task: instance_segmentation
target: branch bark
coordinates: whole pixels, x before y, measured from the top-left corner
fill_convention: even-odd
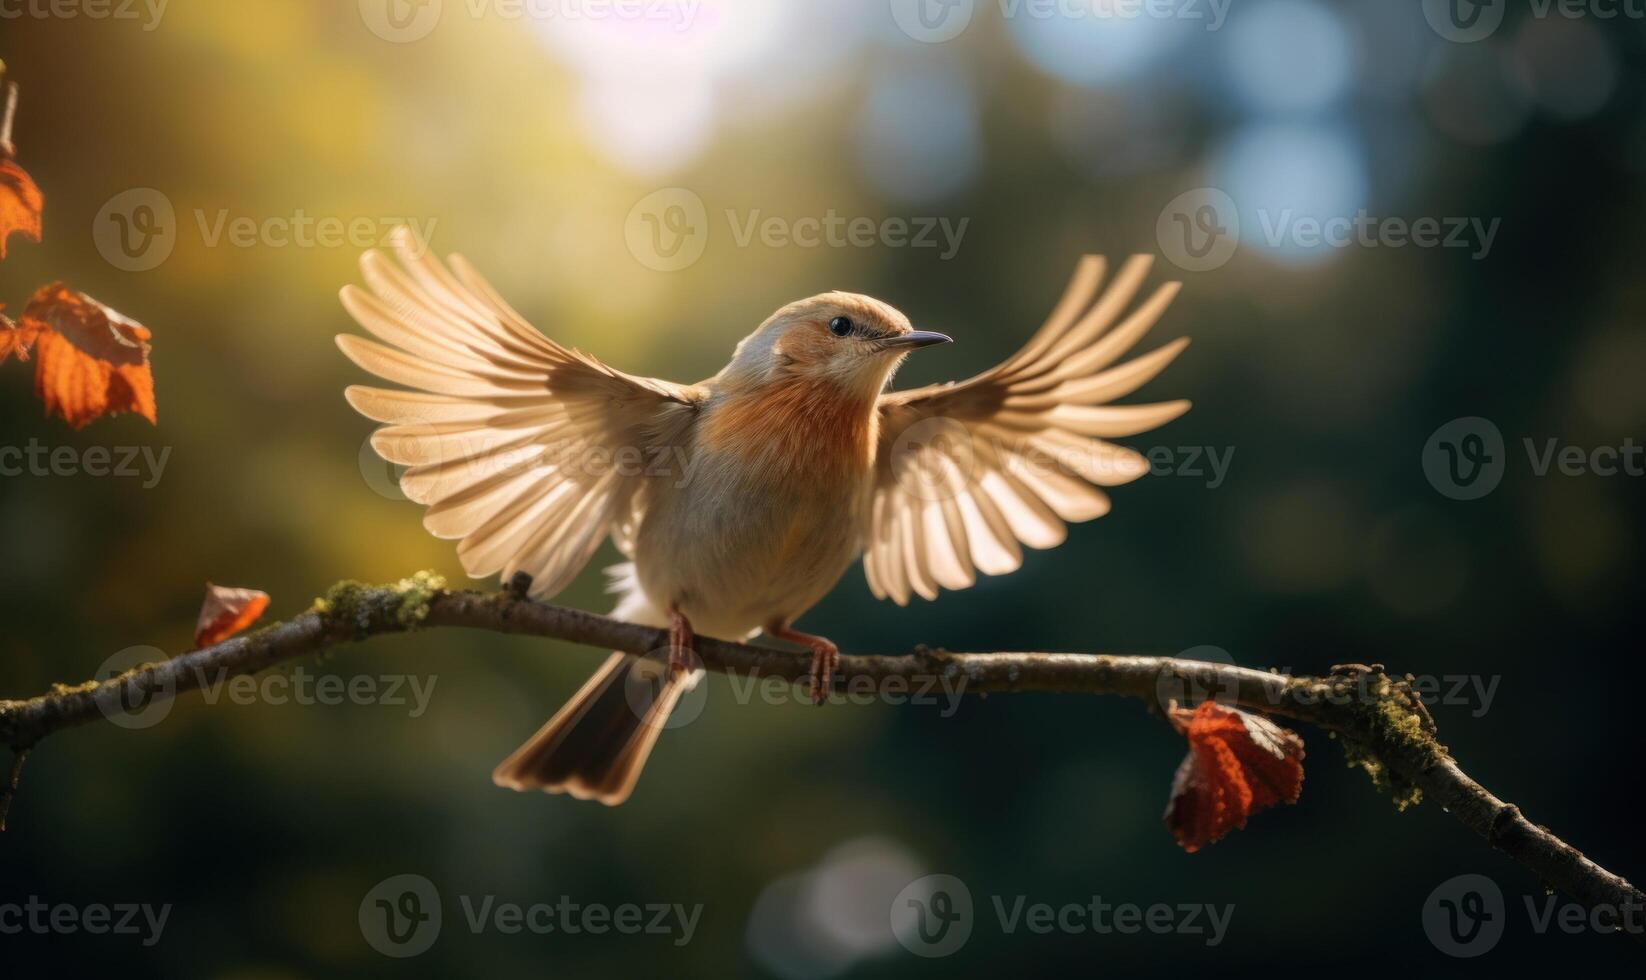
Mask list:
[[[841,656],[835,688],[896,678],[911,684],[937,678],[966,693],[1048,692],[1117,695],[1159,704],[1166,693],[1194,702],[1212,693],[1223,703],[1316,726],[1345,741],[1347,750],[1400,805],[1426,796],[1487,843],[1527,867],[1545,885],[1590,908],[1646,909],[1646,893],[1596,863],[1469,777],[1436,739],[1434,723],[1406,679],[1391,677],[1380,666],[1346,665],[1323,677],[1284,675],[1224,664],[1161,657],[1027,652],[955,653],[924,650],[901,656]],[[142,704],[198,688],[202,682],[250,673],[336,645],[414,629],[459,627],[544,637],[644,656],[667,650],[667,631],[618,621],[588,612],[529,601],[511,592],[445,591],[438,577],[422,574],[385,587],[341,582],[310,610],[290,620],[100,682],[63,686],[28,700],[0,701],[0,740],[19,754],[10,785],[0,795],[0,827],[24,754],[46,736],[124,710],[121,704]],[[810,654],[698,637],[693,651],[709,671],[803,682],[809,674]]]
[[[12,140],[12,134],[19,96],[19,88],[16,83],[0,86],[4,93],[4,107],[0,111],[0,159],[10,159],[15,157],[15,146]],[[4,65],[0,62],[0,80],[4,75]]]

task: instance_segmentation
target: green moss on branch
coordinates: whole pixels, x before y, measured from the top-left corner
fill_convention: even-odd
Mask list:
[[[314,603],[312,610],[334,628],[350,631],[357,638],[363,638],[373,632],[413,630],[428,617],[431,600],[446,589],[446,579],[431,571],[421,571],[391,585],[375,586],[353,580],[339,581]]]
[[[1333,670],[1336,676],[1349,678],[1367,696],[1348,702],[1355,725],[1339,734],[1348,766],[1364,769],[1378,791],[1389,798],[1399,811],[1422,801],[1422,788],[1407,774],[1426,771],[1449,757],[1447,748],[1436,740],[1436,727],[1426,707],[1408,681],[1387,677],[1380,664],[1369,668],[1353,665]]]

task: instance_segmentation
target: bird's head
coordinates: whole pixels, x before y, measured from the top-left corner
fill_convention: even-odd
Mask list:
[[[952,340],[942,333],[914,330],[901,311],[866,295],[834,291],[797,301],[780,308],[738,346],[725,377],[734,384],[758,385],[774,381],[797,380],[834,383],[848,393],[872,399],[882,390],[909,351]]]

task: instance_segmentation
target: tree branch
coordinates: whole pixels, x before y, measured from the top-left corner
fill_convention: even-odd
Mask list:
[[[965,693],[1046,692],[1120,695],[1159,704],[1163,691],[1180,691],[1194,701],[1213,691],[1223,703],[1318,726],[1344,741],[1348,755],[1403,805],[1425,795],[1487,843],[1530,869],[1543,884],[1589,907],[1646,908],[1646,893],[1603,868],[1467,776],[1436,739],[1433,721],[1406,680],[1389,677],[1380,665],[1338,667],[1327,677],[1289,676],[1223,664],[1161,657],[1021,652],[951,653],[923,650],[903,656],[842,656],[835,687],[897,678],[910,683],[939,678]],[[0,701],[0,740],[19,754],[10,785],[0,797],[0,821],[14,789],[23,754],[45,736],[123,710],[121,704],[142,704],[348,642],[416,629],[450,626],[545,637],[645,656],[667,649],[667,631],[613,620],[588,612],[529,601],[511,592],[445,591],[439,577],[423,573],[387,587],[340,582],[313,609],[287,621],[103,681],[64,687],[25,701]],[[809,676],[810,654],[697,637],[694,652],[709,671],[801,682]]]
[[[20,779],[22,769],[28,755],[28,749],[15,749],[9,777],[0,788],[0,833],[6,829],[6,822],[11,803],[16,794]]]
[[[19,96],[19,88],[16,83],[0,86],[4,93],[4,107],[0,111],[0,159],[10,159],[15,157],[15,146],[12,140],[12,134]],[[4,75],[4,65],[0,62],[0,80]]]

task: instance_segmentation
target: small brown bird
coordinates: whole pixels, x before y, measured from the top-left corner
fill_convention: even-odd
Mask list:
[[[438,537],[459,539],[458,556],[472,577],[530,575],[530,596],[553,597],[573,579],[608,535],[631,563],[615,566],[616,618],[669,629],[669,662],[615,653],[549,722],[493,772],[499,786],[560,792],[613,805],[626,800],[674,704],[702,675],[689,661],[692,634],[740,640],[759,631],[812,649],[811,697],[826,698],[839,655],[834,643],[793,627],[861,554],[871,591],[900,604],[1019,568],[1023,545],[1044,550],[1063,542],[1066,524],[1100,517],[1111,505],[1101,487],[1128,483],[1149,469],[1142,455],[1104,440],[1152,430],[1187,411],[1187,401],[1113,406],[1162,371],[1188,344],[1183,338],[1131,361],[1116,363],[1158,320],[1180,287],[1169,282],[1128,312],[1152,264],[1146,255],[1127,260],[1099,297],[1105,262],[1085,256],[1049,319],[1016,355],[971,380],[891,393],[884,389],[907,353],[951,338],[913,328],[901,312],[869,296],[831,291],[781,307],[738,345],[728,366],[709,380],[689,386],[622,373],[535,330],[459,255],[442,265],[402,228],[393,239],[400,266],[374,251],[361,259],[367,289],[344,287],[342,303],[362,327],[387,344],[343,334],[337,343],[356,365],[413,391],[351,386],[346,397],[359,412],[383,424],[371,441],[383,458],[408,467],[400,481],[406,496],[428,506],[424,526]]]

